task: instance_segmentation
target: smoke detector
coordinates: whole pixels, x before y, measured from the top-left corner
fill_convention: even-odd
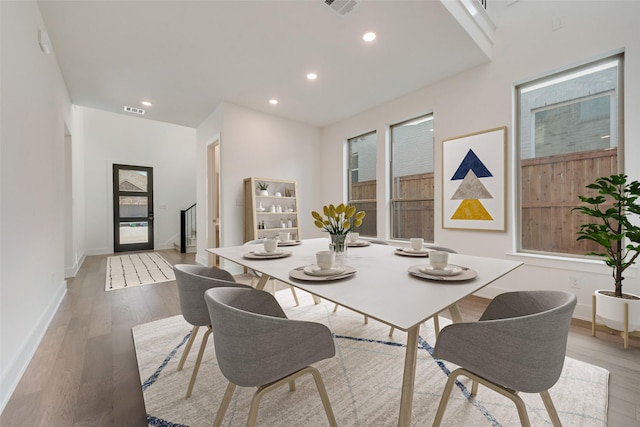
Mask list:
[[[142,109],[128,106],[124,106],[124,111],[126,112],[142,115],[146,114],[144,109]]]
[[[340,14],[344,16],[347,13],[351,11],[357,2],[354,0],[324,0],[325,4],[327,4],[332,9]]]

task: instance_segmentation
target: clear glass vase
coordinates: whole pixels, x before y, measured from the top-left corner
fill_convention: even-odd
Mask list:
[[[348,246],[347,242],[348,242],[347,234],[330,234],[331,241],[330,244],[330,248],[336,255],[336,257],[340,257],[346,255]]]

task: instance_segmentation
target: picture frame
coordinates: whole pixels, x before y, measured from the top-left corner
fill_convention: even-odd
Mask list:
[[[506,135],[507,127],[503,126],[470,134],[442,140],[442,214],[443,228],[494,231],[506,231]]]

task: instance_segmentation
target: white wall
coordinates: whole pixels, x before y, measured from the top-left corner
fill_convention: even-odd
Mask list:
[[[65,163],[64,150],[65,122],[72,126],[70,100],[54,54],[46,55],[38,47],[38,28],[46,31],[36,1],[9,2],[1,1],[0,5],[2,62],[1,67],[1,139],[0,259],[0,409],[3,408],[20,378],[66,291],[64,276],[64,169]]]
[[[590,319],[590,296],[595,289],[612,287],[609,270],[596,260],[584,261],[561,260],[513,254],[516,229],[514,221],[515,203],[514,168],[513,88],[517,83],[623,49],[625,54],[625,171],[633,178],[640,178],[640,167],[636,161],[640,156],[640,122],[637,118],[640,111],[640,41],[636,20],[640,13],[640,2],[609,1],[605,2],[520,1],[508,7],[501,3],[492,2],[497,25],[492,62],[444,80],[399,99],[323,129],[321,162],[326,171],[321,196],[336,200],[342,197],[344,170],[334,159],[341,157],[344,139],[374,130],[378,133],[378,167],[378,183],[387,183],[385,155],[387,126],[429,112],[434,112],[435,159],[441,159],[441,143],[444,139],[506,125],[508,129],[507,167],[508,171],[507,199],[508,219],[507,232],[489,232],[442,229],[441,200],[436,198],[435,240],[437,244],[454,248],[464,253],[520,260],[527,264],[479,294],[492,296],[505,290],[554,288],[569,289],[570,278],[577,277],[581,289],[571,289],[580,299],[575,315]],[[378,229],[380,237],[388,236],[388,208],[381,203],[378,207]],[[638,294],[640,287],[637,270],[633,269],[626,275],[625,290]],[[436,187],[441,187],[441,161],[435,161]],[[386,192],[385,185],[378,185],[378,200],[385,200]],[[560,19],[563,28],[553,30],[551,24]]]
[[[310,237],[319,235],[314,229],[310,214],[311,210],[317,209],[317,193],[320,186],[322,168],[317,161],[320,155],[320,131],[316,127],[280,118],[231,104],[225,103],[197,129],[198,137],[198,229],[203,230],[205,226],[206,191],[203,187],[206,180],[206,144],[220,133],[221,245],[237,245],[243,243],[243,178],[251,177],[296,180],[298,185],[301,229],[302,237]],[[206,242],[198,240],[198,262],[206,263]],[[342,155],[336,161],[342,164]]]
[[[112,164],[120,164],[153,167],[154,179],[154,237],[156,249],[171,248],[174,242],[179,242],[180,224],[180,210],[188,208],[196,201],[195,144],[195,129],[83,107],[77,107],[82,116],[82,135],[84,147],[84,184],[85,240],[87,255],[113,253]]]

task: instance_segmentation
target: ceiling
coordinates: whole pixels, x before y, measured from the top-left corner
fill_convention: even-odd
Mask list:
[[[350,12],[342,15],[320,0],[240,1],[207,0],[203,1],[100,1],[92,0],[74,1],[40,0],[39,4],[52,45],[73,103],[78,105],[125,114],[123,106],[147,109],[144,118],[196,128],[223,101],[320,127],[334,123],[487,61],[487,57],[439,0],[393,1],[360,0]],[[368,31],[377,32],[377,40],[366,44],[361,36]],[[319,75],[315,81],[307,81],[306,74],[312,71]],[[268,103],[269,98],[277,98],[280,102],[274,106]],[[141,106],[141,100],[152,101],[152,107]]]

